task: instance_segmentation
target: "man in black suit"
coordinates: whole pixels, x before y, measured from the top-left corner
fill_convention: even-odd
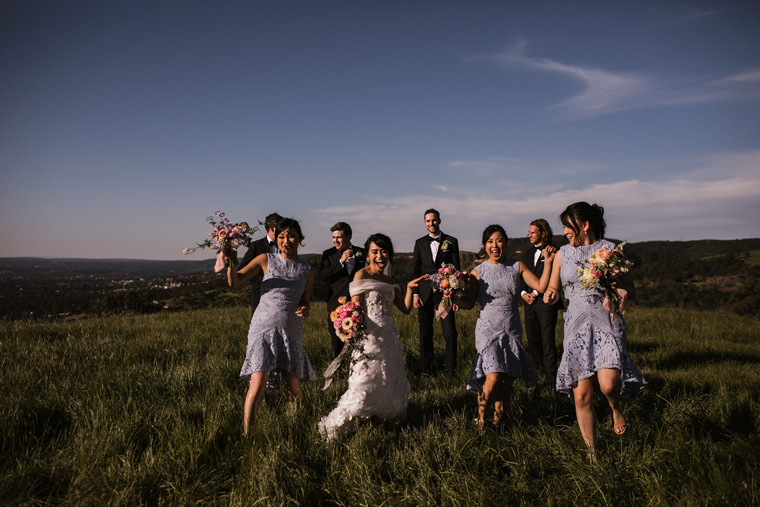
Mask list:
[[[544,304],[543,295],[528,287],[520,277],[520,289],[524,304],[525,325],[530,356],[537,370],[544,373],[547,383],[552,389],[556,389],[557,351],[555,341],[555,332],[558,315],[558,311],[564,308],[561,300],[551,305]],[[552,248],[552,230],[548,222],[543,219],[537,219],[530,223],[528,236],[532,246],[525,252],[523,261],[534,274],[540,278],[544,269],[544,258],[541,252],[547,247]]]
[[[439,212],[434,209],[428,209],[424,214],[424,221],[428,234],[415,242],[413,257],[413,266],[412,279],[417,278],[426,274],[434,274],[443,263],[455,265],[456,269],[460,269],[460,261],[458,243],[457,239],[441,232],[440,227],[441,220]],[[442,293],[432,291],[431,282],[425,280],[420,282],[414,294],[414,305],[418,310],[418,314],[420,338],[420,354],[422,362],[422,373],[431,375],[435,374],[433,335],[434,314],[443,297]],[[447,369],[449,378],[453,378],[455,374],[457,343],[457,333],[455,325],[455,312],[451,311],[441,322],[443,335],[446,342]]]
[[[343,348],[344,344],[337,336],[329,315],[339,305],[338,300],[341,296],[349,297],[349,285],[356,273],[365,266],[366,259],[363,248],[351,245],[352,230],[349,224],[342,222],[338,222],[331,229],[334,247],[323,252],[320,268],[320,278],[328,284],[327,306],[328,322],[328,329],[330,334],[333,357],[337,357]]]
[[[266,217],[264,224],[266,231],[266,236],[251,243],[245,255],[236,269],[241,269],[259,255],[267,253],[280,253],[276,243],[275,234],[276,225],[283,219],[278,213],[272,213]],[[262,276],[257,276],[251,280],[251,295],[250,299],[251,311],[252,316],[259,303],[260,297]]]

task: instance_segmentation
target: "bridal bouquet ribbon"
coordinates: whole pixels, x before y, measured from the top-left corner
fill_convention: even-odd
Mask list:
[[[227,219],[224,212],[217,210],[214,215],[207,217],[206,221],[211,225],[212,229],[205,241],[197,244],[196,248],[184,248],[183,253],[189,256],[199,249],[212,248],[217,249],[217,259],[214,270],[218,273],[227,267],[234,267],[237,263],[236,257],[238,248],[243,245],[250,246],[253,234],[257,231],[259,227],[250,227],[247,222],[233,223]]]
[[[579,275],[579,280],[583,289],[590,290],[597,290],[604,289],[605,293],[604,307],[610,314],[611,321],[615,323],[617,311],[624,315],[627,292],[623,289],[618,287],[618,279],[621,274],[629,271],[633,264],[623,256],[623,247],[627,242],[623,241],[611,251],[606,247],[597,250],[590,258],[583,262],[576,270]]]
[[[341,297],[337,300],[340,304],[330,315],[336,334],[345,344],[343,349],[330,365],[324,374],[326,381],[323,390],[327,389],[332,382],[333,378],[340,367],[344,357],[347,353],[351,359],[351,369],[354,362],[364,357],[364,344],[366,337],[364,330],[364,320],[363,307],[360,302],[349,301],[346,297]],[[356,358],[354,351],[359,352]]]
[[[455,268],[454,264],[442,264],[438,271],[430,276],[433,291],[442,293],[443,297],[435,315],[438,320],[445,318],[453,306],[452,297],[456,292],[464,292],[467,287],[468,274]]]

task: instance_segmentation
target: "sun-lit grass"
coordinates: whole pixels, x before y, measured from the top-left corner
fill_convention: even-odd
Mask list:
[[[456,381],[418,375],[417,317],[397,314],[412,387],[407,422],[395,429],[364,423],[356,434],[326,446],[317,432],[317,420],[329,411],[345,387],[344,381],[323,392],[321,381],[304,384],[306,401],[300,413],[291,411],[282,392],[266,392],[257,424],[247,439],[241,435],[242,404],[246,386],[237,376],[244,355],[249,309],[243,307],[141,316],[118,316],[59,323],[32,322],[0,323],[0,388],[3,394],[0,496],[3,504],[121,505],[158,504],[306,505],[753,505],[760,503],[760,433],[760,321],[727,314],[633,308],[626,317],[631,353],[650,383],[649,388],[624,406],[630,425],[622,439],[612,433],[609,410],[599,401],[601,463],[588,465],[570,398],[551,394],[542,384],[529,390],[519,383],[506,426],[479,437],[472,427],[476,398],[464,389],[474,352],[472,335],[477,311],[459,314],[459,362]],[[322,373],[330,360],[324,305],[316,303],[306,324],[305,345],[316,370]],[[444,370],[443,338],[436,336],[438,369]]]

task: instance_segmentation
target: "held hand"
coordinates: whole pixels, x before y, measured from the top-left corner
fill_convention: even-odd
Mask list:
[[[556,303],[559,297],[558,293],[556,291],[552,289],[548,289],[544,294],[544,303],[548,304],[552,304]]]
[[[228,262],[229,258],[224,252],[220,251],[217,253],[216,262],[214,268],[214,272],[220,272],[226,268],[231,268],[233,264]]]
[[[414,308],[419,309],[423,307],[424,305],[421,299],[422,298],[417,296],[413,298],[413,304]]]
[[[349,249],[347,249],[343,251],[340,261],[341,263],[345,263],[348,258],[353,256],[354,254],[353,250]]]
[[[309,306],[301,306],[296,310],[295,314],[299,317],[303,319],[308,318],[310,311],[310,310]]]
[[[453,304],[452,307],[452,308],[454,312],[458,312],[460,308],[459,307],[457,304]]]
[[[527,293],[527,292],[521,296],[528,304],[533,304],[535,300],[535,295],[532,293]]]
[[[554,246],[550,245],[548,245],[543,251],[543,256],[546,264],[547,263],[551,263],[553,260],[557,252],[557,250]]]

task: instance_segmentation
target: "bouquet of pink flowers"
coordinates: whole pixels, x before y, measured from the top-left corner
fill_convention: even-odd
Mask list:
[[[218,251],[217,264],[214,271],[220,272],[226,266],[233,267],[237,264],[236,255],[238,248],[243,245],[250,246],[253,234],[258,231],[258,226],[250,227],[248,223],[242,222],[233,224],[226,218],[224,212],[217,210],[214,216],[207,217],[206,221],[211,224],[212,230],[205,241],[197,244],[196,248],[185,248],[182,252],[186,255],[192,255],[197,249],[214,248]],[[215,217],[218,217],[219,221],[217,222]],[[226,262],[222,259],[226,258]]]
[[[621,296],[617,287],[618,284],[617,279],[621,274],[629,271],[633,264],[624,257],[622,249],[627,242],[625,241],[618,245],[611,251],[606,247],[601,248],[594,253],[592,257],[580,264],[576,271],[579,275],[579,280],[583,289],[590,290],[597,290],[600,286],[605,289],[607,298],[613,303],[617,303],[621,301]]]
[[[352,359],[352,366],[354,361],[353,355],[353,351],[358,351],[362,358],[364,354],[364,343],[366,339],[366,335],[364,331],[364,321],[363,308],[361,303],[348,300],[346,297],[341,297],[337,300],[340,304],[330,315],[336,334],[346,345],[346,351]]]
[[[453,306],[452,297],[454,293],[458,291],[462,292],[466,290],[469,274],[456,269],[453,264],[442,264],[438,271],[430,276],[430,280],[434,291],[443,293],[443,298],[435,316],[439,319],[445,318],[449,311]]]

